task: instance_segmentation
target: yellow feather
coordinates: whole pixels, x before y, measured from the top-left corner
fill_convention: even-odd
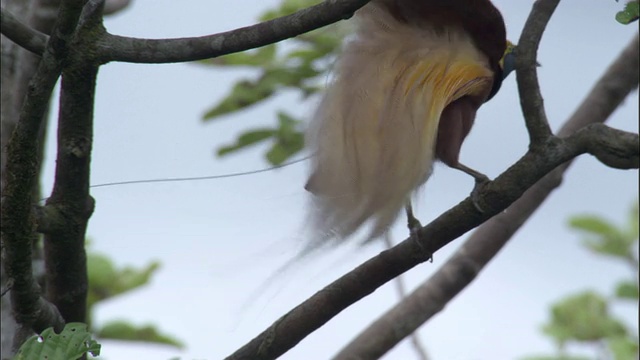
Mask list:
[[[311,218],[318,241],[349,236],[368,220],[372,220],[373,226],[369,239],[379,236],[394,222],[412,192],[425,182],[431,173],[434,159],[438,124],[442,112],[449,103],[463,96],[485,94],[492,83],[493,73],[488,67],[486,57],[476,49],[468,35],[462,29],[452,28],[444,32],[431,29],[414,27],[399,22],[372,2],[357,13],[358,27],[354,40],[347,43],[335,66],[334,76],[312,120],[307,139],[314,153],[308,188],[313,194]]]

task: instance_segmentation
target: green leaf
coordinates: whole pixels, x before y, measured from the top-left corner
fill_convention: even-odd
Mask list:
[[[266,158],[270,164],[275,165],[280,165],[297,153],[303,149],[304,145],[304,136],[301,134],[299,134],[297,142],[291,142],[287,143],[279,142],[275,143],[267,153]]]
[[[88,280],[91,285],[100,287],[112,284],[112,281],[117,275],[116,269],[111,259],[103,255],[94,253],[87,253],[87,264]]]
[[[248,147],[270,138],[276,134],[276,130],[270,129],[259,129],[246,132],[239,136],[234,144],[221,147],[217,150],[217,156],[223,156],[237,151]]]
[[[615,17],[618,22],[622,24],[629,24],[639,19],[640,13],[640,4],[638,0],[628,1],[623,10],[617,13]]]
[[[217,152],[220,157],[236,151],[244,149],[261,141],[273,138],[275,141],[266,154],[266,158],[269,163],[273,165],[279,165],[303,149],[304,145],[304,134],[297,128],[302,122],[283,112],[278,112],[278,128],[274,129],[261,129],[249,131],[244,133],[238,138],[234,144],[219,148]]]
[[[45,329],[39,336],[34,336],[29,339],[21,346],[13,360],[32,360],[36,359],[59,360],[75,360],[88,353],[94,356],[99,356],[101,345],[91,338],[91,334],[87,330],[87,325],[82,323],[68,323],[60,334],[56,334],[52,328]]]
[[[626,330],[622,324],[610,316],[608,312],[608,308],[606,300],[599,294],[590,291],[586,291],[566,298],[552,307],[552,318],[550,322],[544,326],[543,331],[554,338],[561,345],[570,340],[585,342],[591,342],[606,338],[626,335]]]
[[[119,272],[117,281],[115,281],[117,293],[120,294],[140,287],[147,284],[149,282],[150,278],[160,267],[160,262],[154,261],[142,269],[138,269],[131,267],[126,267]]]
[[[638,359],[639,351],[639,346],[637,338],[623,337],[616,337],[609,339],[607,343],[610,350],[613,355],[615,360],[634,360]]]
[[[600,217],[587,215],[585,216],[579,216],[575,217],[570,220],[570,226],[576,229],[584,231],[590,236],[584,240],[585,246],[598,253],[605,254],[622,258],[627,259],[632,255],[632,250],[631,245],[637,240],[630,237],[627,232],[604,219]]]
[[[141,326],[137,326],[125,321],[111,321],[105,325],[100,329],[96,331],[98,337],[105,339],[125,340],[127,341],[156,343],[170,345],[181,349],[185,346],[182,342],[168,335],[160,333],[155,326],[149,325]]]
[[[138,269],[131,267],[126,267],[121,269],[117,269],[110,258],[100,254],[92,253],[88,253],[87,258],[89,288],[87,301],[89,309],[96,303],[133,290],[147,284],[150,278],[160,266],[159,262],[152,262],[142,269]]]
[[[279,123],[279,132],[284,133],[289,133],[295,131],[296,126],[301,123],[301,121],[284,112],[280,111],[276,113]]]
[[[210,120],[232,112],[234,112],[255,104],[271,96],[275,91],[275,84],[268,84],[261,79],[255,81],[245,80],[235,84],[230,94],[211,109],[207,111],[203,117],[204,120]]]
[[[570,226],[575,229],[594,234],[605,236],[614,236],[618,234],[618,230],[615,225],[598,216],[586,215],[581,216],[576,216],[570,219]]]
[[[276,133],[276,141],[266,154],[266,158],[269,163],[273,165],[279,165],[303,149],[304,145],[304,134],[297,128],[301,121],[296,119],[289,115],[283,112],[278,112],[277,117],[278,115],[279,126]]]
[[[265,69],[260,77],[254,81],[248,80],[242,81],[235,84],[230,94],[227,96],[204,115],[204,120],[210,120],[245,108],[256,104],[274,95],[277,90],[287,87],[298,88],[309,78],[317,76],[320,73],[311,66],[289,67],[276,67]]]
[[[621,281],[616,285],[615,296],[621,299],[639,300],[639,292],[638,283],[631,281]]]

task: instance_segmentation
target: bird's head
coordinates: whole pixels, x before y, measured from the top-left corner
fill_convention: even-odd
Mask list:
[[[507,39],[507,46],[503,55],[499,62],[500,67],[502,70],[502,77],[503,79],[507,78],[509,74],[515,70],[515,54],[516,46],[511,42]]]
[[[497,92],[501,86],[502,81],[508,77],[510,73],[514,72],[516,65],[516,56],[517,46],[510,41],[506,39],[506,47],[502,57],[498,63],[498,67],[497,72],[494,79],[494,85],[489,97],[487,101],[493,97]],[[536,62],[537,67],[541,65]]]
[[[517,46],[508,40],[507,41],[507,46],[505,50],[504,54],[499,63],[499,65],[502,71],[502,79],[507,78],[509,74],[515,70],[516,52]],[[541,66],[540,63],[536,62],[536,66],[539,67]]]

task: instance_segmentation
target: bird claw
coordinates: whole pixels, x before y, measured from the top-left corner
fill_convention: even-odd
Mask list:
[[[413,214],[412,208],[410,203],[407,203],[405,208],[407,217],[407,225],[410,232],[410,238],[416,241],[417,244],[420,245],[419,238],[419,232],[422,227],[420,222]],[[428,260],[433,264],[433,254],[429,252],[429,256]]]
[[[408,229],[409,229],[412,236],[416,235],[417,237],[417,233],[422,226],[419,220],[414,216],[412,206],[410,202],[411,201],[408,201],[405,206],[405,210],[407,218],[407,223]]]
[[[479,212],[484,213],[484,211],[479,204],[479,196],[482,189],[485,185],[491,181],[487,176],[462,164],[458,163],[455,168],[466,173],[471,176],[475,179],[475,184],[473,189],[470,195],[470,197],[474,206]]]
[[[475,184],[473,189],[471,192],[470,197],[472,202],[474,206],[480,213],[484,213],[484,211],[480,205],[479,204],[480,194],[485,185],[490,182],[489,178],[483,175],[483,178],[475,178]]]
[[[412,216],[410,217],[408,217],[408,227],[412,236],[415,235],[417,236],[418,231],[420,230],[422,226],[419,220]]]

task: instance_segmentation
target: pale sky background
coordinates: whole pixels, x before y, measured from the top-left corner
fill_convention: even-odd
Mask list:
[[[207,181],[136,185],[92,189],[97,205],[88,230],[93,250],[110,255],[118,265],[142,266],[157,258],[163,265],[149,286],[98,306],[94,318],[97,323],[123,317],[137,324],[152,323],[187,343],[184,352],[166,346],[130,345],[115,341],[103,341],[103,356],[108,359],[222,359],[247,342],[284,313],[322,287],[382,250],[381,243],[367,248],[341,248],[286,273],[259,297],[256,292],[265,279],[295,254],[304,217],[306,164],[297,164],[280,170],[244,177]],[[552,352],[553,344],[541,334],[540,327],[548,316],[548,304],[569,293],[590,288],[611,294],[614,282],[631,274],[627,267],[591,254],[580,245],[580,236],[567,228],[567,218],[577,213],[594,213],[622,222],[638,193],[638,170],[623,171],[606,168],[591,157],[583,155],[570,170],[560,190],[556,191],[473,283],[419,331],[422,339],[433,360],[514,359],[527,355]],[[113,63],[101,68],[97,92],[92,184],[128,180],[214,175],[265,168],[264,146],[219,160],[213,156],[216,147],[234,140],[243,129],[274,124],[277,108],[301,115],[311,114],[314,102],[303,103],[292,93],[213,123],[202,123],[201,115],[227,92],[234,81],[256,74],[251,71],[208,68],[193,64],[143,65]],[[566,0],[561,3],[544,36],[539,54],[541,83],[549,120],[555,130],[566,120],[604,70],[637,31],[637,26],[622,26],[614,21],[614,15],[623,5],[612,0]],[[115,34],[151,38],[199,36],[253,24],[258,15],[278,1],[135,0],[129,9],[106,20],[106,29]],[[506,80],[497,96],[480,110],[475,126],[462,151],[461,161],[495,178],[526,151],[527,139],[513,76]],[[285,359],[327,359],[398,300],[392,284],[388,284],[339,315],[281,358]],[[473,186],[470,177],[438,164],[416,208],[423,225],[466,197]],[[507,22],[509,37],[516,42],[533,1],[524,0],[496,0]],[[435,255],[434,263],[420,265],[405,276],[411,289],[435,271],[463,241],[462,237]],[[613,116],[609,125],[638,133],[638,106],[635,92]],[[54,165],[54,131],[50,131],[44,175],[45,194],[51,189]],[[414,359],[414,354],[405,342],[386,355],[385,359]],[[634,325],[638,309],[622,305],[614,310]],[[394,240],[405,239],[407,232],[402,221],[394,230]]]

